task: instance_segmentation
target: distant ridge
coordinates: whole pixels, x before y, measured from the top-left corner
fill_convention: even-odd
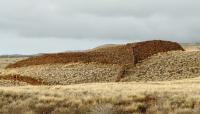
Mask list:
[[[107,48],[119,46],[123,45],[121,44],[105,44],[98,46],[90,50],[94,50]]]
[[[30,55],[26,55],[16,54],[13,54],[9,55],[0,55],[0,58],[14,58],[27,57],[31,57],[43,55],[44,54],[40,54]]]

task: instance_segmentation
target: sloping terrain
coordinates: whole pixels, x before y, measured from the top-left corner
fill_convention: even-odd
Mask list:
[[[195,44],[191,45],[193,44],[189,45],[183,45],[183,47],[184,47],[186,51],[200,51],[200,45]]]
[[[127,49],[126,47],[122,46],[118,46],[118,47],[106,49],[105,52],[103,50],[96,52],[98,51],[86,52],[71,52],[52,54],[47,54],[40,56],[36,57],[32,57],[21,61],[19,61],[13,64],[8,65],[7,68],[11,68],[24,67],[36,65],[51,64],[56,64],[58,63],[63,64],[81,62],[85,63],[96,62],[106,64],[115,64],[134,63],[133,60],[133,55],[131,54],[126,54],[128,53],[132,53],[132,49],[130,48]]]
[[[62,64],[64,63],[33,65],[25,67],[11,68],[3,69],[9,63],[9,59],[3,59],[4,63],[0,70],[0,114],[199,114],[200,112],[200,51],[172,51],[165,53],[160,53],[150,57],[133,66],[126,67],[119,65],[95,63],[87,63],[81,62]],[[73,84],[75,83],[88,83],[86,84]],[[107,82],[105,83],[95,83],[97,82]],[[39,86],[29,86],[31,85],[41,85]],[[115,82],[117,81],[125,81],[123,82]],[[47,85],[55,85],[53,86],[45,86]],[[2,87],[4,86],[12,86],[10,87]],[[64,85],[66,84],[72,84],[70,85]]]
[[[105,45],[101,45],[96,47],[92,49],[90,49],[87,51],[92,51],[101,49],[113,47],[120,46],[122,44],[103,44]]]
[[[182,43],[180,44],[185,50],[190,51],[200,51],[200,43]]]
[[[41,79],[51,85],[62,84],[62,85],[69,84],[82,83],[101,82],[113,82],[117,81],[119,75],[120,77],[121,75],[121,68],[119,65],[115,65],[107,64],[109,65],[104,64],[88,63],[89,64],[83,63],[73,63],[69,64],[51,64],[39,65],[24,67],[16,68],[1,70],[0,73],[3,75],[19,75],[22,77],[27,76],[31,78],[37,79]]]
[[[157,54],[162,52],[175,51],[184,51],[184,50],[178,43],[169,41],[155,40],[151,41],[149,41],[139,42],[134,44],[130,43],[126,45],[133,47],[131,48],[133,48],[134,61],[136,63],[141,62],[143,60],[148,59],[146,58],[153,56],[151,55]]]
[[[171,51],[173,52],[161,53],[160,53],[151,57],[136,65],[136,66],[131,68],[126,71],[126,75],[124,76],[125,78],[121,80],[123,81],[152,81],[161,80],[159,81],[168,80],[174,80],[187,78],[191,78],[200,76],[200,51],[189,52],[185,51]]]
[[[17,74],[10,74],[6,75],[0,75],[0,80],[6,80],[12,82],[13,82],[14,86],[15,84],[15,82],[21,82],[26,83],[32,85],[50,85],[50,84],[38,77],[36,78],[34,78],[30,76],[21,76]]]
[[[19,61],[13,64],[8,65],[7,68],[27,67],[28,66],[36,65],[51,64],[62,63],[66,64],[67,63],[82,62],[87,63],[94,62],[106,64],[117,64],[122,65],[131,64],[135,64],[151,56],[160,52],[174,51],[179,50],[184,50],[178,43],[174,42],[157,40],[152,40],[154,41],[148,41],[135,43],[131,43],[129,44],[116,46],[112,47],[102,48],[96,50],[85,52],[69,52],[65,53],[47,54],[35,57],[32,57],[25,60]]]
[[[1,56],[0,59],[0,87],[5,86],[24,86],[29,85],[31,84],[26,82],[28,81],[27,79],[23,77],[20,79],[16,79],[14,75],[9,75],[11,76],[7,75],[8,76],[2,75],[2,72],[1,71],[8,65],[12,63],[16,63],[15,62],[23,60],[29,58],[27,57],[22,56],[24,57],[19,56],[21,57],[7,56]]]
[[[7,65],[15,63],[22,60],[28,59],[28,57],[0,57],[0,69],[5,68]]]
[[[134,66],[128,67],[124,67],[119,65],[92,63],[81,63],[59,64],[52,64],[38,65],[32,66],[7,69],[1,70],[1,75],[19,75],[22,77],[30,77],[39,80],[41,79],[51,85],[55,85],[59,84],[63,85],[68,84],[89,83],[96,82],[112,82],[121,81],[125,82],[136,81],[161,81],[174,80],[190,78],[199,77],[200,75],[200,51],[170,51],[172,52],[160,53],[155,55],[139,63]]]

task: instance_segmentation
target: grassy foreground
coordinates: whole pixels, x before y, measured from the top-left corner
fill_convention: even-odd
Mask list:
[[[7,87],[0,87],[0,114],[200,114],[200,78],[192,78],[194,79],[189,79],[177,81],[153,82],[144,82],[109,83],[101,83],[83,84],[60,86],[29,86]]]
[[[164,70],[171,73],[170,69],[177,68],[173,70],[180,74],[174,73],[171,81],[160,81],[145,82],[145,80],[141,80],[141,82],[127,82],[97,83],[77,84],[58,86],[30,86],[30,83],[27,83],[22,80],[8,80],[1,76],[0,85],[0,114],[200,114],[200,81],[198,52],[191,52],[187,54],[180,54],[173,56],[172,61],[168,63],[168,56],[163,57],[159,56],[153,57],[153,59],[147,60],[144,64],[137,66],[138,70],[130,69],[126,79],[133,79],[132,81],[136,81],[131,77],[137,77],[136,74],[141,78],[142,77],[149,79],[156,74],[163,79],[169,77],[168,74],[161,74],[160,72]],[[9,64],[25,58],[0,58],[0,74],[9,73],[4,68]],[[27,70],[23,69],[18,71],[24,72],[28,70],[30,74],[36,72],[33,76],[37,76],[39,71],[32,68]],[[48,72],[41,71],[45,74],[40,76],[44,76],[51,73],[50,71],[55,71],[54,69],[49,71],[46,67]],[[197,50],[197,47],[185,49],[190,51]],[[142,69],[146,68],[146,75],[144,75]],[[12,73],[18,69],[11,69]],[[62,81],[65,81],[60,77],[56,77]],[[182,69],[188,72],[179,72]],[[99,77],[103,79],[106,75],[102,74],[104,77]],[[164,61],[160,62],[160,57]],[[87,74],[84,78],[91,75]],[[165,63],[168,65],[159,65]],[[47,79],[51,79],[49,75]],[[181,79],[183,80],[174,80],[176,79]],[[151,71],[155,71],[152,74]],[[52,80],[55,80],[55,76]],[[187,77],[188,79],[182,79]],[[42,68],[45,69],[44,65]]]

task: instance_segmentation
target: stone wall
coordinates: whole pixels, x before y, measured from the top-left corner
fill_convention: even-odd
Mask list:
[[[47,64],[64,63],[69,63],[80,62],[87,63],[92,62],[110,64],[117,64],[124,65],[131,64],[135,64],[157,53],[161,52],[165,52],[175,50],[183,50],[183,49],[178,43],[166,41],[154,40],[155,41],[150,41],[134,43],[112,47],[104,48],[86,52],[69,52],[65,53],[49,54],[41,55],[43,56],[34,57],[11,64],[7,66],[7,68],[26,67],[26,66],[35,65]]]

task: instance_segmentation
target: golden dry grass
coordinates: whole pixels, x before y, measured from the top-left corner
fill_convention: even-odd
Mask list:
[[[8,65],[13,63],[17,63],[15,62],[19,61],[29,58],[27,57],[14,57],[10,58],[2,57],[0,59],[0,69],[4,68]]]
[[[187,47],[186,50],[189,51],[200,51],[200,46],[189,46],[191,47]]]
[[[94,83],[82,84],[47,86],[12,86],[13,82],[8,82],[4,80],[0,80],[0,84],[6,86],[7,82],[10,87],[6,87],[0,86],[0,114],[200,114],[200,75],[196,71],[192,74],[188,75],[187,73],[184,75],[186,79],[169,81],[152,81],[144,82],[145,80],[138,82],[123,82],[101,83]],[[178,61],[182,60],[184,64],[189,65],[182,68],[189,68],[198,67],[199,62],[197,57],[199,57],[199,52],[177,53],[179,60],[170,58],[170,57],[174,57],[175,52],[173,52],[166,56],[158,55],[151,58],[158,59],[158,58],[163,60],[162,63],[165,63],[166,57],[168,57],[173,60],[176,64],[170,66],[180,67],[182,66],[176,65]],[[139,64],[138,68],[147,68],[146,66],[150,65],[154,66],[155,64],[160,62],[149,59],[143,65]],[[16,72],[15,69],[8,69],[12,72]],[[166,63],[166,68],[171,65]],[[160,66],[164,67],[160,70],[165,70],[164,66],[160,65]],[[186,57],[190,59],[185,60]],[[1,70],[5,73],[7,71]],[[147,74],[143,75],[148,77]],[[174,56],[168,56],[172,54]],[[49,71],[47,67],[46,71]],[[181,75],[178,75],[179,78]],[[195,77],[197,78],[190,78]]]
[[[28,83],[20,81],[12,80],[10,80],[0,79],[0,87],[7,86],[21,86],[30,85]]]
[[[1,87],[0,90],[1,97],[0,98],[1,102],[0,105],[1,113],[18,114],[16,113],[29,114],[59,114],[112,114],[175,114],[199,114],[200,110],[200,78],[196,78],[194,79],[190,79],[177,81],[159,82],[138,83],[134,82],[127,83],[100,83],[82,84],[62,86],[35,86],[13,87]]]
[[[0,80],[7,80],[8,83],[8,81],[13,82],[14,86],[16,82],[21,82],[33,85],[50,85],[50,84],[43,80],[39,78],[35,78],[28,76],[22,76],[15,74],[11,75],[13,74],[8,74],[10,75],[0,75]]]
[[[124,44],[103,44],[105,45],[101,45],[96,47],[92,49],[87,50],[89,51],[92,51],[101,49],[113,47],[122,45]]]
[[[181,44],[183,48],[187,51],[200,51],[200,44],[193,44],[187,43],[185,44]]]

